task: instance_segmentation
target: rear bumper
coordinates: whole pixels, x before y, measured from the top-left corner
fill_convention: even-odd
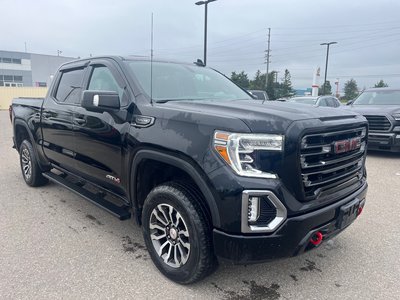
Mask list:
[[[356,199],[360,200],[360,205],[364,206],[367,189],[367,184],[364,184],[359,190],[342,200],[328,206],[312,212],[298,216],[289,218],[285,221],[277,231],[269,235],[233,235],[214,229],[213,233],[214,247],[215,253],[218,257],[230,260],[238,264],[253,263],[288,257],[295,256],[318,247],[310,243],[310,239],[316,232],[320,231],[323,235],[323,242],[331,238],[346,228],[338,228],[337,223],[340,207]]]
[[[400,133],[378,133],[370,132],[368,136],[368,149],[371,150],[377,150],[395,152],[400,152]]]

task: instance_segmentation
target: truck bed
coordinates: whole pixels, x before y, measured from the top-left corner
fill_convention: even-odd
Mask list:
[[[27,97],[21,97],[17,98],[14,98],[12,101],[12,105],[27,106],[31,107],[38,108],[40,109],[44,100],[44,98],[38,98],[40,97],[35,98]]]

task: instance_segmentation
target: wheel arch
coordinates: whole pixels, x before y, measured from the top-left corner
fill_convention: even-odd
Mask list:
[[[49,164],[43,153],[39,147],[41,146],[36,143],[36,140],[27,122],[20,118],[16,118],[13,122],[13,131],[14,135],[13,140],[15,148],[19,153],[19,148],[24,139],[28,139],[32,146],[35,155],[42,170],[46,170],[49,169]]]
[[[15,119],[14,122],[14,140],[15,146],[18,152],[21,145],[24,139],[29,139],[33,147],[35,152],[36,152],[35,146],[34,143],[34,138],[27,124],[23,120],[19,119]]]
[[[219,228],[220,226],[220,222],[219,211],[216,202],[216,196],[210,188],[207,182],[207,178],[203,171],[192,163],[189,160],[163,151],[150,149],[143,149],[138,151],[132,159],[129,184],[129,193],[132,205],[136,213],[136,219],[140,224],[140,217],[141,207],[139,206],[138,191],[138,179],[140,164],[146,161],[153,161],[162,163],[178,169],[187,174],[203,195],[204,203],[208,208],[213,226]]]

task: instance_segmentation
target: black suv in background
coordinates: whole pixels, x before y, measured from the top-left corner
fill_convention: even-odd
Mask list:
[[[349,105],[343,107],[345,108],[357,112],[365,116],[369,124],[369,135],[368,149],[396,152],[400,152],[400,89],[390,88],[373,88],[365,90]]]

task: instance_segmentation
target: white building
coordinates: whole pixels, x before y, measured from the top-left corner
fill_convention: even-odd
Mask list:
[[[49,84],[58,67],[64,63],[76,59],[72,57],[56,56],[30,53],[0,50],[0,86],[11,87],[33,86],[40,87],[47,87]]]

